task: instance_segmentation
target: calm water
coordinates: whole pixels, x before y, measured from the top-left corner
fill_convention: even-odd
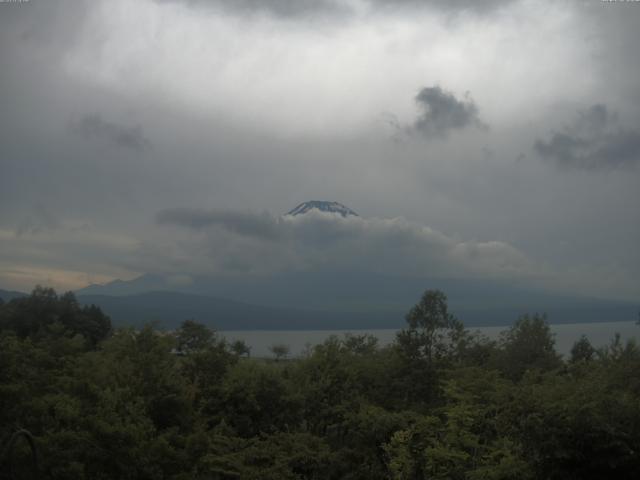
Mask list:
[[[395,339],[396,330],[390,329],[380,330],[333,330],[311,331],[229,331],[221,332],[228,341],[243,340],[250,346],[252,356],[263,357],[272,357],[269,347],[275,344],[284,344],[290,346],[291,356],[300,356],[308,345],[316,345],[322,343],[331,335],[341,336],[346,333],[361,334],[369,333],[377,337],[381,346],[391,343]],[[585,335],[595,347],[600,347],[609,343],[616,333],[620,334],[623,341],[633,338],[640,339],[640,327],[633,322],[603,322],[595,323],[558,324],[551,325],[551,330],[555,334],[556,350],[563,355],[567,355],[574,343],[581,335]],[[482,327],[472,330],[480,332],[493,339],[497,339],[499,335],[507,327]]]

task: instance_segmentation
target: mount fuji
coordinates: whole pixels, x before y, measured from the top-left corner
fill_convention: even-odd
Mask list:
[[[323,212],[336,213],[340,214],[343,217],[354,216],[358,216],[357,213],[348,207],[338,202],[312,200],[300,204],[286,214],[288,215],[295,216],[305,214],[315,209]]]
[[[129,281],[116,280],[104,285],[91,285],[77,291],[80,302],[100,305],[119,325],[151,320],[174,326],[187,317],[210,322],[219,329],[267,329],[402,328],[404,314],[426,289],[442,289],[448,295],[451,309],[469,326],[492,325],[510,325],[521,313],[537,311],[548,313],[552,322],[567,323],[632,320],[637,312],[637,305],[627,302],[553,294],[505,280],[483,279],[439,278],[428,274],[417,276],[396,276],[360,270],[341,269],[334,271],[320,269],[316,271],[286,271],[264,275],[225,273],[206,275],[161,275],[148,273]],[[359,217],[355,211],[338,202],[311,200],[300,204],[284,215],[293,217],[318,212],[337,214],[342,218]]]

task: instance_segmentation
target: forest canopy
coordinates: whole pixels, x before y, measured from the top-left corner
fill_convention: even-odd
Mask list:
[[[569,358],[563,358],[554,350],[554,340],[544,315],[523,315],[496,342],[468,331],[449,311],[445,293],[427,290],[407,315],[407,326],[390,346],[380,347],[374,337],[367,335],[334,336],[293,359],[284,345],[273,345],[275,359],[253,358],[247,345],[227,343],[219,334],[194,320],[187,320],[174,332],[161,331],[153,327],[113,329],[109,319],[97,306],[80,306],[72,293],[58,295],[51,289],[38,287],[28,296],[0,304],[0,478],[28,478],[35,468],[40,478],[67,479],[512,479],[633,479],[640,468],[640,348],[632,341],[623,344],[617,336],[606,348],[596,349],[584,337],[577,340]],[[39,454],[34,463],[29,438]]]

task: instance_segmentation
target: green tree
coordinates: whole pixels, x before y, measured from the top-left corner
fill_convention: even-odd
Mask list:
[[[181,354],[179,364],[180,371],[189,382],[193,395],[195,405],[207,413],[213,413],[217,407],[222,383],[227,371],[238,361],[238,355],[230,350],[229,346],[224,339],[219,338],[213,330],[193,320],[186,320],[176,332],[175,337],[177,348],[177,352]]]
[[[439,372],[444,368],[453,364],[461,359],[461,354],[467,334],[462,323],[449,313],[446,294],[438,290],[426,290],[416,305],[409,311],[406,318],[409,327],[396,334],[396,349],[400,358],[400,369],[397,373],[396,387],[404,394],[404,403],[420,403],[427,404],[434,401],[438,396]]]
[[[30,337],[36,340],[45,337],[72,337],[80,334],[87,342],[88,346],[95,347],[98,342],[108,337],[111,333],[111,320],[96,305],[81,306],[72,292],[67,292],[59,297],[53,289],[37,286],[28,297],[14,298],[0,308],[0,329],[12,330],[21,338]]]
[[[278,361],[282,359],[287,357],[290,353],[290,348],[288,345],[284,344],[275,344],[271,346],[270,345],[269,349],[273,354],[275,357],[276,361]]]
[[[238,356],[242,356],[246,355],[248,358],[250,355],[251,349],[252,348],[247,345],[245,341],[241,340],[237,340],[232,343],[230,347],[233,352]]]
[[[287,431],[300,423],[300,409],[299,398],[293,393],[293,385],[283,377],[281,365],[277,364],[254,361],[238,362],[226,374],[218,396],[218,403],[212,414],[219,421],[224,421],[243,437],[250,437],[264,433],[273,433],[279,431]]]
[[[618,377],[614,366],[592,361],[570,374],[528,372],[514,389],[512,400],[502,404],[502,432],[527,447],[523,451],[523,455],[534,471],[535,477],[553,480],[593,480],[605,478],[632,479],[636,477],[640,467],[637,451],[640,447],[640,414],[638,410],[638,394],[633,391],[633,386]],[[632,373],[624,368],[624,374]],[[637,369],[638,362],[632,368]]]
[[[532,369],[547,371],[560,367],[562,363],[554,347],[555,341],[545,315],[534,314],[533,316],[523,315],[506,331],[501,334],[502,357],[498,366],[510,379],[519,380],[527,370]]]
[[[175,333],[176,341],[176,346],[179,352],[186,354],[205,350],[213,345],[215,339],[215,332],[203,324],[191,319],[183,321]]]
[[[505,399],[507,385],[493,372],[475,368],[457,370],[455,377],[446,381],[444,387],[445,403],[429,415],[422,416],[406,428],[396,431],[384,446],[390,477],[395,480],[449,479],[453,480],[482,479],[523,479],[532,478],[532,471],[522,455],[522,449],[515,441],[499,433],[499,406]]]
[[[464,337],[464,325],[449,313],[446,294],[438,290],[426,290],[422,296],[419,303],[410,309],[406,317],[409,328],[400,332],[397,338],[400,345],[404,348],[408,355],[423,358],[430,362],[441,359],[453,353],[458,348],[458,342]]]
[[[378,347],[378,338],[370,334],[354,335],[356,334],[346,333],[342,342],[345,349],[350,352],[356,355],[365,356],[370,355],[375,353]]]
[[[221,436],[217,437],[215,451],[204,456],[201,461],[202,478],[225,479],[268,480],[322,480],[330,478],[329,473],[332,462],[332,458],[329,447],[322,439],[306,433],[289,433],[281,432],[245,440],[241,440]]]
[[[570,361],[571,363],[582,362],[586,362],[590,361],[594,358],[596,351],[591,344],[587,337],[583,335],[579,340],[575,342],[571,350],[570,355],[571,353]]]
[[[316,346],[311,356],[301,361],[293,367],[291,375],[293,382],[299,389],[299,393],[303,400],[305,421],[310,432],[325,436],[331,429],[339,428],[343,421],[347,412],[352,411],[357,405],[357,370],[352,362],[356,356],[348,352],[343,343],[337,336],[331,336],[321,344]]]

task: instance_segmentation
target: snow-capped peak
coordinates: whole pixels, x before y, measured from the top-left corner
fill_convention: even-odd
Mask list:
[[[344,205],[337,202],[312,200],[302,203],[286,214],[294,216],[304,214],[314,209],[324,212],[337,213],[343,217],[352,216],[358,216],[357,213]]]

